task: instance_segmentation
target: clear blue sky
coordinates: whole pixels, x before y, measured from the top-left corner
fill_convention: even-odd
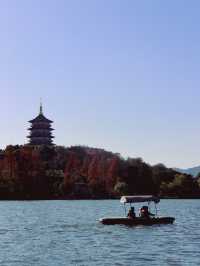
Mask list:
[[[137,1],[131,0],[70,0],[7,0],[0,3],[0,79],[1,101],[0,110],[1,132],[0,144],[3,149],[8,144],[23,144],[26,140],[28,121],[38,114],[40,97],[43,99],[44,111],[47,117],[54,120],[56,143],[68,146],[78,144],[100,147],[120,153],[125,156],[140,157],[152,164],[161,162],[169,166],[186,167],[200,165],[200,36],[199,32],[200,18],[199,14],[200,6],[200,1],[170,0],[166,1],[156,0],[152,1],[146,0]]]

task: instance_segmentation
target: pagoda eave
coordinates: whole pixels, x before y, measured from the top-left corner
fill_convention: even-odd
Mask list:
[[[35,130],[43,130],[54,131],[55,129],[50,127],[48,128],[43,127],[45,128],[33,128],[31,127],[27,129],[30,131]]]
[[[31,139],[34,138],[47,138],[50,139],[48,138],[52,139],[56,137],[52,136],[33,136],[31,135],[26,137]]]
[[[49,123],[53,123],[53,121],[46,118],[43,114],[39,114],[37,117],[29,121],[29,123],[37,123],[42,122]]]

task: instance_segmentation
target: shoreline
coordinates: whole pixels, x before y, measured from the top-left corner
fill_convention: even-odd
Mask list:
[[[115,200],[119,201],[121,199],[119,198],[81,198],[67,197],[64,197],[60,198],[5,198],[0,199],[0,201],[87,201],[89,200],[94,201],[99,200],[103,201],[108,200]],[[165,199],[166,200],[175,200],[173,199],[180,200],[198,200],[200,199],[200,195],[199,197],[160,197],[161,200]]]

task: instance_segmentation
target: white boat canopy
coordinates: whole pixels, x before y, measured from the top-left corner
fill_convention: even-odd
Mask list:
[[[160,199],[157,197],[150,195],[146,195],[142,196],[125,196],[121,197],[121,198],[120,202],[124,204],[127,203],[134,203],[145,202],[149,202],[153,201],[155,203],[159,203]]]

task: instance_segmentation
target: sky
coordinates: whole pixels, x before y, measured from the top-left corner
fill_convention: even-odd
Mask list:
[[[44,113],[48,118],[54,121],[55,135],[55,143],[59,145],[86,145],[120,153],[125,157],[141,157],[150,164],[164,163],[167,167],[179,167],[184,168],[200,165],[200,37],[199,30],[200,18],[199,14],[200,6],[200,1],[170,0],[166,1],[158,0],[151,1],[147,0],[69,0],[3,0],[0,4],[0,91],[1,98],[0,111],[1,130],[0,147],[4,148],[9,144],[22,144],[27,143],[27,129],[29,125],[28,121],[38,115],[39,111],[40,98],[42,98]]]

